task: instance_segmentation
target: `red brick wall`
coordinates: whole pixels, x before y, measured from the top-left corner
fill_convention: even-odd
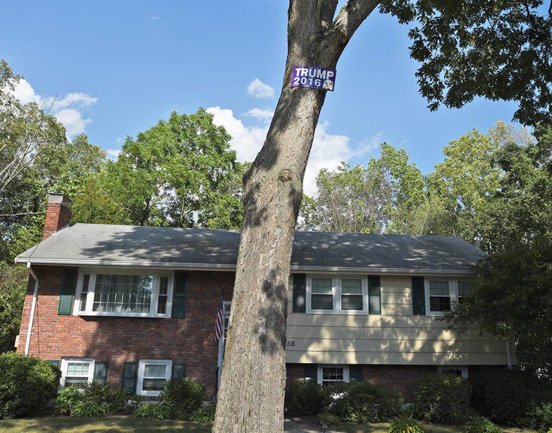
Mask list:
[[[35,266],[34,269],[40,281],[40,287],[30,346],[30,355],[45,359],[59,359],[63,357],[90,357],[100,361],[109,361],[108,382],[121,384],[123,362],[144,359],[170,359],[183,362],[186,368],[186,375],[206,385],[208,395],[212,396],[215,391],[215,378],[217,359],[217,344],[214,340],[214,322],[222,288],[226,300],[231,298],[234,274],[226,272],[191,272],[187,274],[186,316],[182,319],[168,319],[93,317],[58,315],[59,294],[64,268]],[[18,351],[24,350],[34,283],[30,281],[24,306]]]
[[[437,366],[423,366],[407,365],[403,366],[381,365],[363,365],[363,376],[364,380],[371,384],[384,387],[390,390],[400,392],[404,397],[406,402],[413,402],[416,389],[424,378],[428,373],[437,371]],[[287,382],[290,383],[303,380],[304,376],[304,364],[287,364]]]

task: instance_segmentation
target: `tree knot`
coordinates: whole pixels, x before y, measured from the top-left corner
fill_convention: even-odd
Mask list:
[[[279,174],[278,179],[283,182],[287,182],[293,179],[293,172],[289,169],[282,169]]]

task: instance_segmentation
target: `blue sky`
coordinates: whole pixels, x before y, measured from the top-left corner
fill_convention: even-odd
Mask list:
[[[68,1],[64,0],[40,1],[4,1],[0,18],[0,58],[5,58],[14,70],[25,77],[26,83],[19,91],[22,99],[44,102],[49,96],[58,98],[52,110],[73,135],[84,130],[92,142],[101,146],[114,157],[126,135],[133,136],[153,125],[172,111],[191,113],[202,107],[209,108],[218,123],[223,124],[234,137],[233,143],[240,159],[252,159],[264,139],[269,113],[274,109],[281,84],[286,52],[287,0],[254,0],[201,2],[188,0]],[[417,64],[409,58],[407,29],[390,16],[373,14],[361,27],[347,48],[338,66],[335,92],[328,94],[315,140],[305,186],[308,193],[313,193],[315,173],[322,167],[333,168],[342,160],[362,164],[378,153],[377,144],[384,140],[407,150],[412,159],[425,174],[442,160],[442,148],[451,140],[474,128],[486,131],[499,120],[510,121],[516,104],[478,100],[459,110],[442,109],[431,113],[418,92],[415,75]]]

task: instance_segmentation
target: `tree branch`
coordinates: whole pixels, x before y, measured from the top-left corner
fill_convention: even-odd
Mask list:
[[[333,28],[343,36],[343,43],[346,45],[354,33],[361,24],[379,4],[382,0],[348,0],[346,4],[341,9],[333,24]]]
[[[329,29],[332,25],[338,3],[338,0],[319,0],[319,10],[320,22],[321,26],[324,31]]]

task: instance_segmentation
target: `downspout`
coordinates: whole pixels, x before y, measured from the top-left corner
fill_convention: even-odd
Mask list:
[[[38,294],[39,282],[37,277],[34,271],[31,266],[30,259],[27,263],[27,267],[31,276],[32,276],[35,281],[34,288],[33,296],[27,332],[26,339],[24,354],[26,356],[28,356],[30,345],[32,330],[34,319],[37,298]]]
[[[510,344],[510,340],[506,340],[506,348],[507,362],[507,366],[510,370],[512,367],[511,351]]]

